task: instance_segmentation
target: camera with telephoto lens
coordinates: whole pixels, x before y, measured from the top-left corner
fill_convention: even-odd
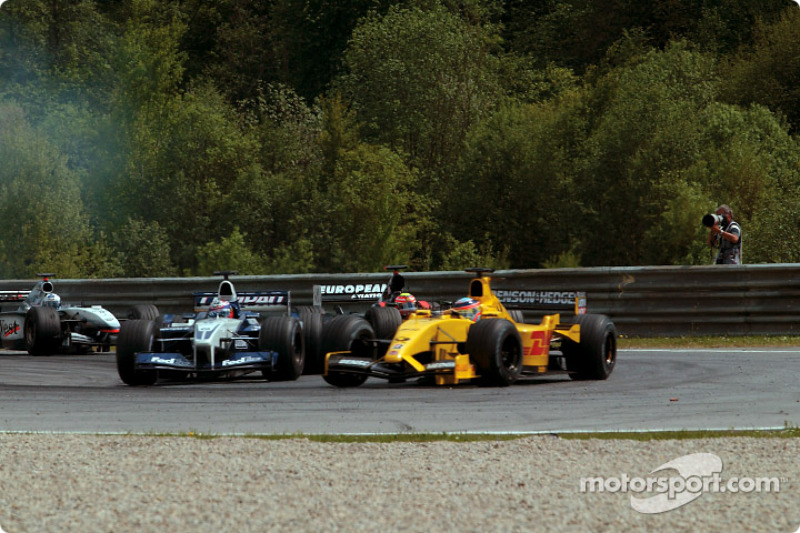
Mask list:
[[[714,214],[705,214],[702,219],[702,224],[705,226],[710,228],[716,225],[720,225],[720,226],[724,223],[724,219],[722,215]]]

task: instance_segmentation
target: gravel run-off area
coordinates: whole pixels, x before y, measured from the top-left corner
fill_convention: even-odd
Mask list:
[[[465,442],[325,443],[300,438],[280,440],[238,437],[41,434],[0,434],[0,526],[8,533],[37,532],[112,532],[413,531],[504,532],[524,531],[571,532],[671,531],[688,532],[797,532],[800,524],[800,438],[726,438],[646,441],[592,439],[576,440],[547,435],[508,440]],[[665,512],[647,515],[632,509],[632,498],[666,497],[662,494],[616,490],[615,480],[678,477],[676,470],[652,471],[686,454],[711,453],[722,459],[722,485],[737,479],[775,478],[779,483],[768,491],[735,493],[703,490],[694,501]],[[582,479],[601,477],[611,490],[601,492],[582,490]]]

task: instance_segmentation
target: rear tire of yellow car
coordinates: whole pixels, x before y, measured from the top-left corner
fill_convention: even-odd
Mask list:
[[[156,336],[159,332],[154,321],[150,320],[128,320],[122,325],[118,338],[116,354],[116,358],[118,373],[123,382],[131,386],[145,386],[152,385],[157,381],[158,373],[154,370],[135,370],[136,353],[152,351]]]
[[[469,328],[465,350],[477,366],[483,382],[488,385],[501,386],[507,386],[515,382],[521,374],[523,361],[522,344],[518,331],[512,322],[504,319],[481,319]]]
[[[371,347],[366,341],[376,338],[374,330],[367,320],[355,315],[339,315],[327,322],[323,330],[323,353],[327,354],[332,352],[349,351],[355,356],[363,356],[368,354]],[[337,372],[329,372],[322,377],[328,383],[337,387],[344,388],[360,386],[366,381],[368,375]]]
[[[562,340],[562,352],[565,357],[565,363],[571,379],[576,380],[604,380],[608,378],[616,364],[617,347],[616,342],[617,334],[615,326],[608,316],[596,314],[575,315],[573,322],[580,325],[580,342],[576,343],[567,339]]]

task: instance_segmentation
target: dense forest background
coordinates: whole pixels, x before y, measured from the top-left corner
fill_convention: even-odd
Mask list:
[[[258,0],[8,0],[0,9],[0,244],[0,277],[23,278],[48,270],[63,278],[206,275],[217,269],[236,269],[242,274],[375,271],[389,263],[407,263],[417,270],[456,270],[472,265],[515,268],[710,263],[701,217],[721,203],[731,204],[744,229],[744,262],[799,262],[800,248],[800,7],[791,0]]]

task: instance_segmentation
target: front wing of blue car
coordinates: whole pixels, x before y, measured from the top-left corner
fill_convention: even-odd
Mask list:
[[[222,372],[248,370],[257,371],[271,371],[277,366],[278,352],[270,351],[254,351],[252,352],[236,352],[226,359],[216,362],[213,366],[209,363],[201,363],[197,365],[180,353],[148,352],[141,352],[136,354],[135,369],[140,370],[169,370],[191,372]]]

